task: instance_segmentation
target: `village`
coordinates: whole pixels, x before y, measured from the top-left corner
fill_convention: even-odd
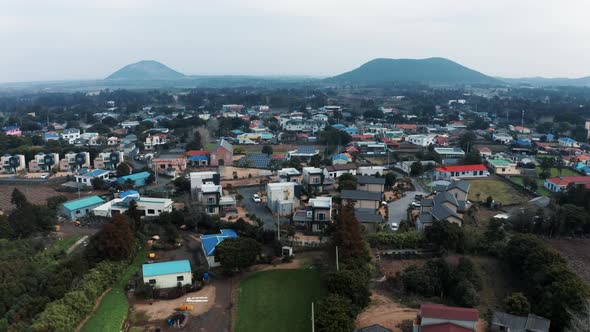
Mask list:
[[[418,112],[413,101],[400,94],[360,112],[350,108],[351,98],[332,98],[331,103],[277,109],[261,104],[224,104],[210,110],[191,110],[182,104],[129,106],[113,100],[104,101],[99,112],[77,114],[75,120],[56,122],[35,113],[27,116],[37,121],[26,130],[15,124],[2,128],[2,145],[7,148],[0,158],[0,207],[9,220],[24,204],[54,203],[56,223],[46,228],[50,245],[63,245],[67,257],[92,253],[131,263],[121,268],[123,278],[100,290],[100,296],[71,327],[78,331],[176,331],[228,331],[309,331],[314,313],[319,325],[348,324],[328,321],[349,305],[354,315],[343,314],[357,332],[390,331],[549,331],[552,325],[562,326],[566,309],[552,308],[547,298],[536,298],[514,279],[526,280],[528,271],[515,272],[522,262],[506,251],[522,241],[546,250],[553,240],[536,242],[522,233],[583,237],[590,229],[584,216],[577,225],[568,219],[585,208],[567,193],[590,188],[590,121],[586,121],[580,141],[571,138],[573,130],[568,127],[558,133],[544,122],[535,124],[522,111],[504,115],[478,110],[468,99],[451,99]],[[105,234],[108,225],[119,225],[127,219],[138,247],[128,247],[118,229]],[[37,329],[60,330],[44,311],[32,324]],[[563,262],[573,282],[588,281],[587,271],[571,273]],[[285,319],[290,322],[291,329],[273,329]],[[501,95],[502,91],[491,89],[485,94]],[[352,270],[365,277],[349,277]],[[337,302],[350,295],[349,304]],[[350,284],[356,291],[341,289]],[[537,307],[535,299],[546,307]]]

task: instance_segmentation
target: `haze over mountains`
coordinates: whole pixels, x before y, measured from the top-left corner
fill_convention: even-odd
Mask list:
[[[123,80],[138,80],[161,79],[170,80],[184,78],[185,75],[159,62],[151,60],[144,60],[126,66],[116,71],[105,79],[110,80],[116,79]]]

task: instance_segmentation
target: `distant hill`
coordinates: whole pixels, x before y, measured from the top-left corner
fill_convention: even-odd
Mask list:
[[[468,68],[450,60],[443,58],[413,59],[386,59],[383,58],[370,61],[355,69],[349,72],[325,79],[329,82],[341,83],[370,84],[393,82],[414,82],[436,84],[454,85],[459,84],[504,84],[504,82]]]
[[[159,62],[151,60],[145,60],[125,66],[112,74],[105,79],[110,80],[167,80],[184,78],[185,75],[170,68]]]
[[[550,86],[576,86],[580,87],[585,86],[590,86],[590,76],[585,77],[577,78],[550,78],[538,77],[516,78],[498,78],[513,85],[525,85],[537,87]]]

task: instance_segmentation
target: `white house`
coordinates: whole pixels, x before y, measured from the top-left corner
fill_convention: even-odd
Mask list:
[[[406,141],[413,144],[425,147],[430,145],[434,145],[435,141],[436,135],[410,135],[406,137]]]
[[[117,214],[125,213],[129,208],[131,201],[135,201],[137,204],[137,209],[142,217],[156,217],[165,212],[172,212],[173,208],[173,203],[172,199],[147,197],[128,196],[123,198],[116,198],[93,209],[94,215],[106,217],[111,217]]]
[[[0,172],[5,173],[14,174],[24,170],[26,166],[25,161],[25,156],[21,154],[16,155],[12,155],[6,154],[0,158]]]
[[[280,182],[276,183],[269,183],[266,185],[267,201],[267,205],[272,213],[277,213],[280,215],[288,215],[292,213],[299,205],[299,201],[295,195],[295,188],[296,184],[293,182]]]
[[[75,175],[75,179],[76,183],[81,184],[85,186],[92,186],[92,181],[95,179],[100,178],[98,179],[108,180],[109,175],[109,171],[96,169],[91,171]]]
[[[504,132],[496,132],[492,134],[492,139],[495,141],[500,142],[504,144],[509,144],[513,141],[513,137],[509,134]]]
[[[485,177],[489,176],[489,172],[485,165],[481,164],[475,164],[471,165],[466,165],[444,166],[435,169],[435,179],[446,179],[457,178],[455,179],[478,177]]]
[[[59,163],[59,153],[46,153],[40,152],[35,155],[33,160],[29,161],[29,172],[47,172],[51,171],[54,167],[58,167]]]
[[[107,152],[102,152],[98,154],[94,160],[94,168],[99,169],[104,169],[113,170],[117,168],[124,160],[124,155],[123,151],[105,151]]]
[[[83,168],[90,168],[90,156],[89,152],[81,152],[77,153],[73,152],[67,152],[64,156],[59,162],[59,166],[61,171],[72,171]]]
[[[142,268],[143,280],[144,284],[148,284],[156,288],[160,289],[177,287],[179,284],[183,286],[192,284],[192,273],[189,260],[176,260],[178,261],[158,262],[160,263],[143,264]]]
[[[77,128],[67,128],[69,129],[65,129],[61,135],[62,138],[70,144],[74,144],[77,139],[81,138],[80,130]]]

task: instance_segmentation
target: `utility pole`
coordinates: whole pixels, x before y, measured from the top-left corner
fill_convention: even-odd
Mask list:
[[[280,215],[278,211],[277,212],[277,240],[280,241]]]
[[[311,306],[311,318],[312,328],[312,332],[315,332],[315,328],[314,311],[314,304],[312,301]]]
[[[336,253],[336,268],[338,272],[339,270],[339,261],[338,246],[335,247]]]

